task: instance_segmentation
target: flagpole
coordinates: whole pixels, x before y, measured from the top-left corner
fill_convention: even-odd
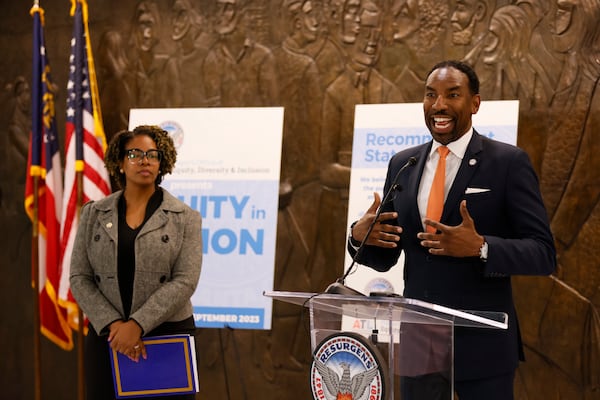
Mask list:
[[[77,304],[78,316],[78,331],[77,335],[78,351],[78,400],[85,400],[85,374],[84,351],[84,314],[81,308]],[[79,221],[81,207],[83,202],[83,174],[80,170],[76,171],[77,203],[76,207],[77,213],[77,220]]]
[[[32,225],[32,286],[34,309],[34,327],[33,344],[34,366],[34,400],[41,400],[41,346],[40,331],[41,327],[40,316],[39,285],[39,224],[38,215],[39,211],[38,206],[38,188],[39,176],[35,175],[33,178],[33,211],[34,219]]]
[[[32,178],[33,188],[33,210],[32,233],[32,282],[33,308],[34,329],[33,340],[34,376],[34,400],[41,400],[41,332],[40,303],[39,294],[39,200],[39,195],[38,191],[39,183],[39,174],[35,174]],[[39,8],[39,0],[34,0],[33,7],[34,10]]]
[[[84,167],[83,156],[83,106],[82,92],[77,89],[76,94],[77,109],[75,118],[79,121],[75,125],[75,141],[76,145],[75,158],[75,174],[76,202],[75,211],[78,222],[80,217],[80,211],[83,204],[83,197],[84,193],[83,182],[83,171]],[[78,331],[77,335],[78,347],[78,400],[84,400],[85,394],[85,374],[84,351],[84,331],[85,327],[84,314],[80,306],[77,303],[78,321]],[[71,14],[73,16],[77,9],[78,2],[82,15],[86,4],[85,1],[75,0],[71,0],[72,5]],[[83,67],[82,60],[83,54],[76,54],[75,58],[78,68]],[[75,21],[75,24],[81,23],[84,26],[83,14],[81,21]],[[79,41],[83,38],[79,36],[75,39]],[[78,47],[82,49],[86,47]]]
[[[68,156],[65,167],[66,196],[63,196],[63,230],[61,238],[63,246],[62,274],[68,273],[73,240],[78,228],[81,208],[86,201],[99,199],[111,193],[110,180],[102,162],[106,144],[100,113],[95,72],[93,62],[88,24],[88,6],[86,0],[71,0],[70,14],[74,19],[73,37],[71,51],[69,81],[67,101],[66,140],[67,145],[65,151]],[[86,319],[83,311],[72,297],[69,289],[68,291],[63,290],[63,299],[71,305],[72,315],[76,317],[78,352],[78,377],[79,399],[83,400],[85,392],[85,334],[88,328]],[[60,280],[68,286],[68,278]]]

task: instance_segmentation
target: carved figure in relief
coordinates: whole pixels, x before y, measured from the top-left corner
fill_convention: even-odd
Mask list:
[[[558,0],[554,14],[552,43],[554,50],[564,56],[564,63],[551,103],[548,120],[547,139],[541,171],[540,183],[559,255],[559,268],[555,277],[549,282],[542,282],[535,289],[537,293],[545,293],[544,298],[538,295],[535,304],[539,307],[530,313],[540,318],[527,324],[537,323],[533,345],[537,353],[542,354],[550,367],[544,376],[555,378],[546,395],[561,396],[574,392],[570,386],[575,386],[582,397],[593,397],[600,387],[600,376],[597,372],[600,367],[600,323],[598,287],[600,287],[600,272],[598,268],[600,231],[600,159],[597,155],[600,150],[600,115],[600,31],[597,24],[600,19],[600,3],[593,0]],[[533,283],[524,289],[532,291]]]
[[[29,136],[31,129],[31,116],[30,109],[31,105],[30,86],[23,76],[18,76],[12,84],[8,85],[9,93],[12,97],[10,100],[14,106],[8,124],[8,143],[3,153],[6,154],[7,178],[6,186],[2,184],[6,190],[4,196],[0,196],[0,204],[6,204],[6,210],[14,214],[19,212],[23,212],[23,203],[29,146]]]
[[[166,66],[167,80],[171,81],[173,90],[169,95],[170,103],[166,106],[175,107],[200,107],[206,105],[206,97],[202,77],[202,70],[203,64],[213,40],[210,35],[205,32],[206,18],[195,9],[189,0],[175,0],[171,7],[171,38],[176,44],[176,49],[169,59]]]
[[[451,14],[450,19],[452,31],[452,44],[460,46],[473,46],[480,45],[481,40],[487,29],[491,15],[495,9],[495,0],[457,0],[455,8]]]
[[[109,30],[104,32],[100,38],[97,53],[97,57],[99,92],[104,128],[106,135],[107,143],[115,133],[128,127],[128,121],[129,111],[132,105],[133,99],[133,94],[131,89],[133,82],[133,76],[131,72],[124,42],[121,34],[115,30]]]
[[[477,66],[477,72],[482,82],[485,82],[486,76],[493,75],[493,69],[482,63],[478,63],[481,57],[482,50],[485,45],[485,38],[488,31],[489,22],[496,8],[497,4],[496,0],[457,0],[455,7],[450,14],[452,47],[454,51],[453,57],[457,59],[461,59],[468,64],[473,66]]]
[[[600,190],[600,163],[594,152],[598,150],[597,132],[600,121],[598,114],[599,104],[598,81],[600,77],[600,33],[596,23],[600,14],[600,4],[593,1],[569,1],[559,1],[554,26],[553,47],[565,56],[565,60],[551,105],[552,115],[557,116],[551,120],[552,126],[548,131],[548,139],[542,167],[541,182],[547,207],[552,218],[553,225],[559,230],[557,237],[561,246],[570,246],[575,236],[590,213],[597,203]]]
[[[319,72],[313,59],[306,54],[306,46],[316,40],[318,35],[318,23],[313,13],[312,0],[284,0],[283,4],[287,15],[286,24],[289,32],[280,45],[273,50],[277,66],[281,105],[285,107],[284,135],[283,144],[284,148],[282,164],[282,181],[286,182],[293,188],[317,179],[319,129],[321,124],[321,108],[323,93],[320,84]],[[282,205],[287,205],[290,201],[284,201]]]
[[[424,78],[430,65],[434,65],[445,52],[444,43],[444,37],[446,29],[446,22],[449,16],[449,6],[447,1],[431,0],[395,0],[392,4],[392,10],[393,20],[391,24],[391,34],[392,44],[385,49],[382,58],[381,69],[385,76],[389,76],[396,86],[401,89],[406,101],[421,101],[423,92]]]
[[[150,0],[143,0],[136,5],[132,26],[133,30],[132,39],[133,50],[131,54],[130,64],[133,72],[133,107],[164,107],[166,94],[174,92],[168,88],[169,81],[163,78],[168,55],[157,53],[156,48],[160,40],[160,14],[157,4]]]
[[[0,170],[0,175],[3,179],[0,183],[0,220],[2,216],[8,217],[2,222],[4,229],[8,233],[5,237],[11,241],[5,247],[3,253],[3,265],[10,266],[17,265],[21,257],[30,252],[31,240],[31,228],[30,221],[24,211],[23,203],[27,170],[27,163],[29,147],[29,138],[31,130],[31,98],[30,83],[22,76],[18,76],[14,81],[6,85],[8,97],[7,117],[8,121],[7,131],[0,132],[2,135],[7,134],[6,141],[2,141],[4,146],[0,153],[5,156],[0,159],[5,164]],[[48,82],[52,91],[57,89],[53,82]]]
[[[552,91],[552,83],[542,64],[530,51],[530,45],[533,35],[533,30],[540,18],[528,13],[526,8],[519,5],[508,5],[498,9],[492,17],[484,47],[480,55],[482,63],[493,68],[493,73],[486,77],[482,84],[482,91],[488,93],[487,97],[491,99],[522,99],[526,110],[536,104],[547,105]]]
[[[520,118],[518,144],[529,153],[535,169],[539,171],[542,153],[545,145],[549,102],[556,84],[556,74],[559,68],[555,54],[549,50],[541,36],[547,29],[542,21],[548,10],[539,0],[517,0],[512,4],[503,6],[494,11],[487,30],[477,47],[465,57],[465,61],[476,69],[480,77],[483,98],[495,100],[519,100]]]
[[[321,196],[319,220],[320,224],[312,276],[315,282],[331,282],[340,271],[344,257],[345,223],[347,216],[347,206],[351,164],[354,117],[354,109],[356,104],[389,103],[403,102],[404,98],[396,86],[374,68],[380,54],[382,19],[382,13],[378,6],[370,0],[363,0],[360,12],[360,29],[355,41],[349,52],[350,59],[343,73],[334,80],[326,90],[323,104],[320,157],[321,161],[320,176],[323,192]],[[322,278],[323,273],[334,275]]]
[[[307,54],[312,57],[315,61],[321,77],[321,81],[323,90],[341,74],[345,67],[347,59],[347,54],[346,47],[354,42],[358,26],[358,19],[357,12],[360,5],[360,0],[328,0],[323,6],[324,21],[321,25],[321,33],[314,42],[309,43],[306,47]]]
[[[27,162],[29,142],[29,133],[31,129],[31,123],[30,108],[31,104],[30,87],[24,77],[18,76],[12,86],[12,91],[14,103],[14,109],[9,123],[8,132],[9,143],[7,155],[8,164],[13,171],[10,175],[18,182],[22,184],[25,182],[25,174]],[[15,170],[24,173],[14,173]]]
[[[275,60],[270,49],[252,40],[246,33],[245,16],[247,4],[246,0],[217,0],[217,13],[214,23],[214,29],[219,38],[206,57],[203,70],[207,104],[213,106],[271,106],[279,104],[279,90],[276,79]]]
[[[273,51],[277,65],[281,104],[285,109],[282,150],[281,174],[274,287],[278,290],[304,292],[310,292],[312,288],[307,265],[313,250],[318,223],[316,213],[310,213],[319,200],[320,186],[318,180],[318,160],[321,106],[323,97],[319,73],[313,59],[305,54],[306,46],[317,39],[319,27],[311,0],[283,0],[283,8],[288,35],[283,40]],[[310,345],[305,334],[305,328],[296,306],[282,302],[274,302],[273,307],[273,327],[267,338],[268,345],[258,346],[258,350],[264,352],[260,362],[261,368],[267,379],[274,380],[276,370],[295,368],[302,371],[302,363],[308,363]]]

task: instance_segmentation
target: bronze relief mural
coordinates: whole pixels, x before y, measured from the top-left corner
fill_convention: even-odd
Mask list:
[[[342,274],[355,104],[421,102],[427,69],[444,58],[462,59],[474,66],[480,77],[482,100],[519,99],[519,145],[527,151],[536,167],[559,252],[559,270],[548,278],[514,277],[516,296],[528,361],[517,370],[516,398],[526,400],[554,398],[573,399],[600,398],[600,157],[596,156],[600,143],[600,2],[596,0],[185,0],[127,2],[108,1],[90,3],[90,23],[106,136],[127,127],[130,107],[208,107],[285,106],[275,279],[276,290],[319,292]],[[307,315],[300,307],[274,302],[272,331],[202,330],[199,334],[201,398],[253,399],[310,398],[309,379],[310,350]],[[0,41],[10,55],[0,66],[3,95],[1,99],[0,223],[8,228],[2,232],[2,269],[10,281],[23,283],[3,289],[2,300],[29,296],[30,226],[22,205],[30,114],[29,81],[31,33],[27,7],[11,4],[0,18],[9,29],[0,31]],[[0,340],[18,343],[2,374],[5,387],[22,386],[9,393],[11,398],[30,398],[21,388],[31,386],[30,300],[24,298],[23,309],[7,312],[7,329],[1,331]],[[70,23],[66,1],[50,0],[41,2],[46,11],[48,38],[55,37],[49,47],[53,72],[58,88],[57,115],[64,114],[66,75],[61,63],[69,53]],[[73,378],[77,363],[72,353],[57,351],[45,343],[45,374],[58,366]],[[75,377],[69,385],[44,379],[49,398],[75,398]]]

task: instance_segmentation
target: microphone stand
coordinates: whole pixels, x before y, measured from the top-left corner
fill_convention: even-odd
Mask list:
[[[351,264],[346,271],[343,276],[338,279],[327,287],[324,293],[331,294],[353,295],[364,296],[364,294],[356,290],[345,285],[345,280],[352,270],[363,250],[367,240],[369,237],[383,209],[383,206],[388,202],[392,192],[403,189],[397,182],[400,176],[407,168],[416,164],[417,160],[415,157],[410,157],[406,163],[402,166],[396,174],[392,182],[392,184],[386,193],[380,205],[377,210],[373,220],[369,226],[366,234],[356,251]]]

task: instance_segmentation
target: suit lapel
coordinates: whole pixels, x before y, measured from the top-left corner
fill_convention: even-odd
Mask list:
[[[98,215],[98,220],[100,224],[112,241],[116,242],[118,239],[117,235],[118,229],[118,213],[111,209],[107,212],[104,212]]]
[[[119,198],[123,195],[121,190],[95,202],[93,206],[99,211],[97,218],[101,226],[115,244],[118,239],[118,204]]]
[[[164,212],[163,213],[160,206],[157,211],[162,211],[160,212],[154,212],[147,221],[142,228],[137,237],[147,234],[147,233],[158,229],[164,226],[168,221],[168,219]]]
[[[479,167],[482,155],[482,145],[481,136],[474,130],[472,138],[468,145],[464,156],[447,198],[444,207],[441,221],[448,221],[448,219],[454,212],[459,213],[459,205],[464,196],[465,191],[469,183]]]

